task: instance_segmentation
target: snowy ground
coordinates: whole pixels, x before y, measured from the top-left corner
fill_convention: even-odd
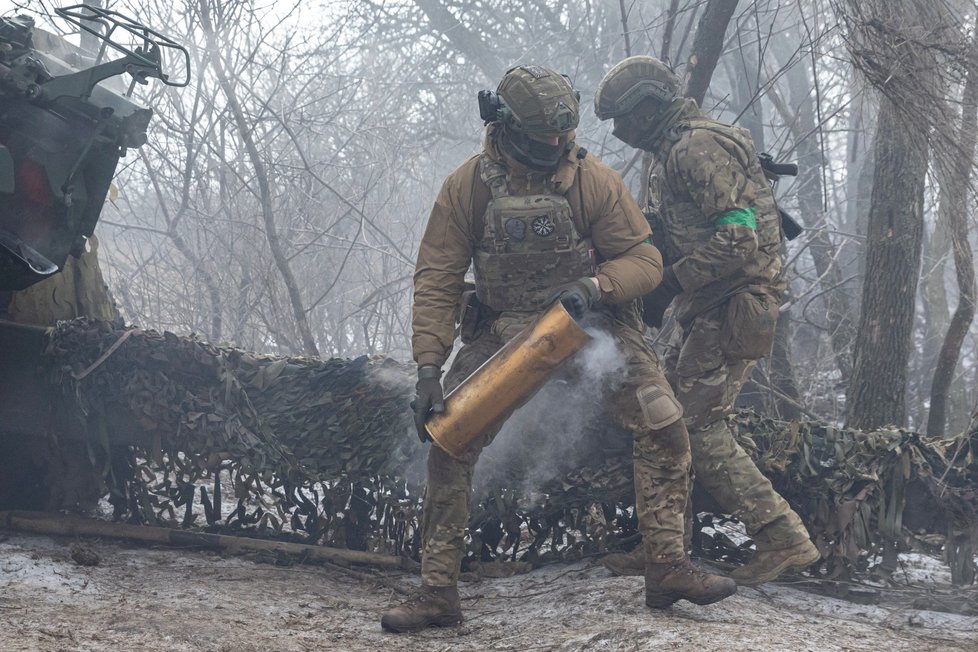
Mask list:
[[[354,571],[316,566],[279,566],[192,550],[156,549],[95,540],[81,542],[102,557],[98,566],[80,566],[70,559],[71,540],[0,531],[0,650],[78,651],[306,651],[317,650],[358,651],[584,650],[702,650],[819,651],[978,650],[978,618],[912,609],[906,601],[885,595],[881,606],[858,605],[797,590],[787,583],[742,590],[734,597],[706,608],[682,602],[665,611],[653,612],[644,607],[642,578],[615,578],[594,561],[545,567],[524,575],[461,584],[466,622],[458,628],[432,630],[412,635],[385,634],[378,625],[381,611],[418,583],[416,576],[404,572],[379,576],[369,569]],[[939,564],[917,556],[910,560],[904,582],[907,587],[946,581]],[[974,597],[975,587],[960,593]]]

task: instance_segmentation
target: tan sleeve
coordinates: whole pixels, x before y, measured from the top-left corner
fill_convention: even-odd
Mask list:
[[[614,304],[622,303],[642,296],[653,290],[662,280],[662,261],[659,249],[646,242],[640,242],[617,258],[602,263],[599,267],[597,276],[602,292],[602,302]]]
[[[660,252],[650,243],[651,231],[647,221],[619,175],[589,154],[580,166],[579,175],[585,215],[588,220],[592,241],[602,261],[598,268],[597,276],[603,295],[601,301],[612,304],[623,303],[648,293],[661,282],[662,262]]]
[[[472,249],[471,218],[468,214],[471,180],[466,184],[466,166],[464,165],[446,179],[431,211],[419,249],[414,276],[414,297],[412,319],[413,332],[412,341],[413,356],[419,366],[429,364],[441,367],[452,352],[455,333],[454,315],[464,284],[464,277],[472,258]]]

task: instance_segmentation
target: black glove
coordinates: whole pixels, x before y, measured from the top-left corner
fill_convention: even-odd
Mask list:
[[[410,403],[415,413],[415,422],[420,442],[432,441],[425,425],[429,412],[443,413],[445,409],[443,391],[440,380],[441,370],[433,365],[426,365],[418,368],[418,380],[416,386],[416,399]]]
[[[601,292],[595,281],[589,277],[584,277],[575,281],[559,286],[551,297],[550,302],[559,300],[568,313],[576,319],[580,319],[601,297]]]
[[[670,266],[665,268],[661,283],[652,292],[642,297],[643,307],[643,319],[648,326],[655,328],[661,328],[666,310],[675,296],[681,293],[682,289],[673,268]]]

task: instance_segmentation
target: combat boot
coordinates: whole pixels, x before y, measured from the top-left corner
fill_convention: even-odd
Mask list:
[[[801,570],[815,563],[820,557],[818,550],[810,540],[807,539],[785,549],[756,551],[749,563],[731,572],[731,576],[739,586],[754,586],[771,581],[787,571],[792,570]]]
[[[646,605],[653,608],[665,608],[683,598],[698,605],[706,605],[719,601],[736,593],[737,585],[731,578],[709,573],[695,566],[687,556],[672,562],[646,564],[645,577]]]
[[[423,585],[419,594],[399,605],[386,611],[382,616],[381,623],[383,630],[393,632],[406,632],[420,630],[430,626],[449,626],[459,624],[462,620],[459,595],[456,587],[431,587]]]
[[[643,545],[639,544],[631,552],[623,553],[611,553],[604,556],[601,561],[603,566],[616,576],[642,576],[645,572],[646,559]],[[684,549],[687,555],[691,554],[692,546],[692,527],[687,527],[684,533]],[[687,512],[687,520],[692,518]],[[686,520],[687,525],[691,521]]]
[[[620,576],[642,576],[645,572],[646,561],[643,546],[639,545],[630,552],[624,553],[611,553],[606,555],[601,561],[602,565],[615,575]]]

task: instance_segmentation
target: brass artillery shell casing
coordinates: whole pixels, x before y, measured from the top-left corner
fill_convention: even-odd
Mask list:
[[[426,423],[428,431],[435,443],[455,458],[461,456],[473,440],[490,427],[505,419],[534,395],[560,366],[591,339],[559,302],[555,303],[448,394],[445,400],[445,412],[431,415]]]

